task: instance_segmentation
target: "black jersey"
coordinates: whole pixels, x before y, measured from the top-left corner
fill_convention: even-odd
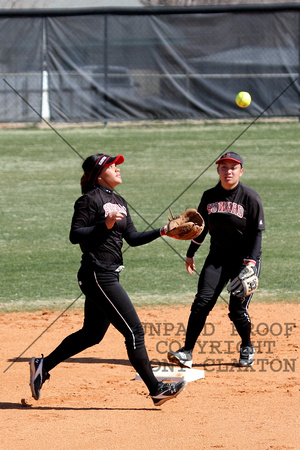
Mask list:
[[[251,188],[241,183],[231,190],[224,189],[219,182],[216,186],[204,192],[199,205],[198,210],[202,216],[205,222],[205,228],[203,232],[194,242],[202,243],[207,233],[211,235],[211,241],[210,252],[215,254],[222,255],[226,258],[230,259],[236,256],[244,258],[256,258],[260,254],[260,249],[256,249],[256,254],[252,255],[257,235],[265,229],[264,220],[264,215],[261,200],[258,194]],[[192,257],[199,246],[192,242],[187,255]]]
[[[127,204],[123,197],[115,193],[111,190],[102,186],[98,186],[82,196],[75,202],[73,219],[71,224],[70,239],[73,244],[79,244],[83,253],[82,260],[83,264],[92,264],[102,268],[115,270],[119,266],[123,264],[122,251],[123,237],[129,245],[136,246],[150,242],[160,236],[160,229],[144,232],[138,232],[135,227],[130,215]],[[107,229],[105,222],[106,216],[112,211],[117,211],[124,215],[121,221],[116,221],[114,225],[111,229]]]

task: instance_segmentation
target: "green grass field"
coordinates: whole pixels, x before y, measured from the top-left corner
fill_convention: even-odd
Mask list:
[[[76,276],[81,256],[79,248],[70,244],[68,237],[74,202],[80,195],[81,159],[50,129],[0,129],[1,147],[1,275],[0,311],[34,310],[44,308],[65,308],[80,294]],[[121,167],[123,182],[118,189],[132,207],[131,212],[137,229],[142,230],[151,222],[155,228],[166,224],[169,204],[175,215],[190,206],[196,207],[204,190],[218,183],[216,167],[212,162],[249,124],[247,123],[210,124],[138,125],[98,127],[66,127],[58,131],[84,158],[94,153],[123,154],[126,161]],[[263,201],[266,221],[266,230],[263,237],[263,264],[259,290],[252,301],[262,302],[297,301],[299,248],[299,123],[277,123],[257,122],[230,148],[244,156],[245,170],[242,181],[258,191]],[[121,275],[121,282],[127,290],[135,305],[190,304],[196,291],[198,276],[188,274],[185,269],[184,260],[188,244],[167,238],[168,245],[161,239],[142,247],[130,248],[124,242],[124,257],[125,269]],[[208,237],[196,256],[196,267],[200,271],[208,250]],[[220,301],[229,299],[225,290]],[[74,306],[82,306],[82,296]]]

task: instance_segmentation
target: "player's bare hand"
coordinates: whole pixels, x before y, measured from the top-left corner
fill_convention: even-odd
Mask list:
[[[125,216],[119,212],[115,211],[111,211],[106,218],[105,223],[107,228],[110,229],[113,227],[116,221],[120,221]]]
[[[186,268],[188,272],[188,273],[193,274],[196,268],[194,262],[194,258],[187,257],[186,259],[185,266],[186,264]]]

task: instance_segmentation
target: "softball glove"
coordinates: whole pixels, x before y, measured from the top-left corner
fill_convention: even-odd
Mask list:
[[[169,223],[167,224],[166,235],[173,238],[180,240],[189,240],[194,239],[200,235],[204,228],[204,221],[202,217],[196,209],[188,209],[175,218],[174,218],[172,213],[170,209],[171,219],[169,216]]]
[[[242,298],[246,297],[250,295],[255,292],[258,287],[258,283],[257,270],[255,264],[248,264],[239,274],[238,276],[231,281],[227,288],[228,292],[237,297]]]

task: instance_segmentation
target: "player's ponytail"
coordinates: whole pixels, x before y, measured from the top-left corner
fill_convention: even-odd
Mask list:
[[[92,173],[99,159],[102,155],[100,154],[95,154],[85,159],[82,165],[82,168],[84,172],[83,176],[81,178],[81,188],[82,194],[84,194],[88,192],[92,189],[93,189],[95,181],[94,176],[93,178]]]

